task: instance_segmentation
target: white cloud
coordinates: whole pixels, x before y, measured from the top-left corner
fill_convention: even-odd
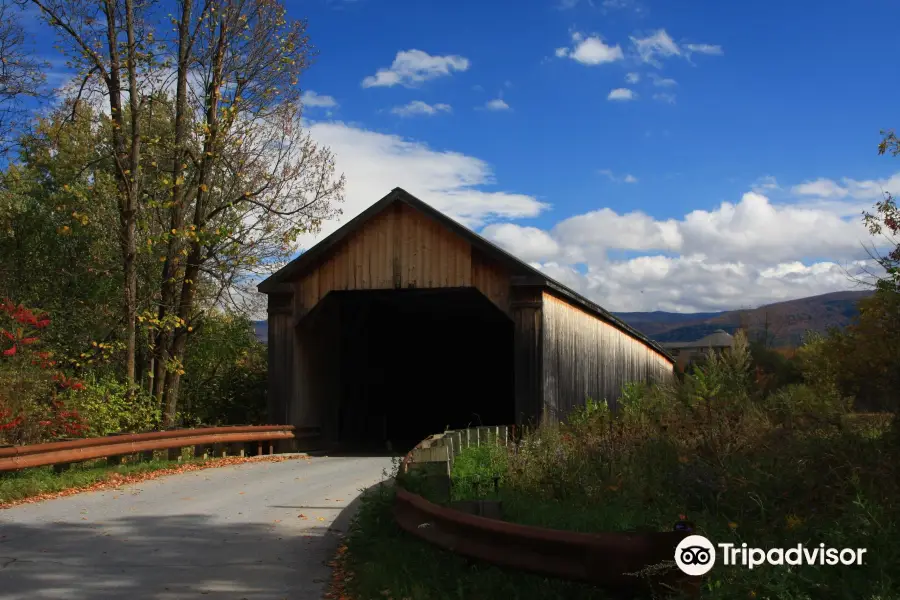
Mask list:
[[[528,263],[534,260],[545,260],[560,253],[559,244],[546,232],[534,227],[523,227],[509,223],[487,225],[481,232],[482,235],[507,248],[514,248],[516,257]]]
[[[338,106],[338,104],[332,96],[324,95],[320,95],[311,90],[307,90],[301,95],[301,100],[304,107],[313,108],[334,108]]]
[[[847,275],[859,266],[863,255],[860,243],[871,240],[857,213],[848,218],[827,208],[793,204],[775,204],[759,193],[748,192],[735,204],[725,202],[711,210],[695,210],[678,219],[659,220],[639,211],[621,214],[606,207],[562,220],[548,231],[508,224],[486,227],[483,234],[516,255],[611,310],[663,310],[686,311],[733,309],[852,288],[856,286]]]
[[[567,57],[584,65],[593,66],[618,61],[625,58],[620,45],[610,46],[604,43],[600,37],[596,36],[585,37],[582,33],[574,32],[571,37],[574,44],[572,48],[565,47],[557,48],[554,54],[561,59]]]
[[[638,4],[635,0],[603,0],[602,4],[602,8],[608,11],[617,10],[632,10],[639,13],[643,12],[643,7]]]
[[[675,104],[676,100],[676,95],[669,93],[657,93],[653,95],[653,99],[661,102],[671,104]]]
[[[497,98],[489,101],[485,104],[485,108],[492,111],[502,111],[510,109],[509,105],[503,100],[501,98]]]
[[[468,59],[457,55],[433,56],[421,50],[414,49],[398,52],[390,68],[379,69],[376,74],[365,78],[362,83],[362,87],[390,87],[396,85],[411,87],[419,83],[436,78],[450,75],[455,71],[466,71],[470,64]]]
[[[631,89],[625,88],[618,88],[610,91],[607,97],[608,100],[613,101],[629,101],[635,99],[636,95]]]
[[[828,179],[819,179],[794,186],[791,192],[800,195],[816,196],[822,198],[843,198],[849,195],[849,191],[844,187],[832,180]]]
[[[664,78],[655,73],[651,73],[650,77],[653,82],[654,86],[661,87],[672,87],[677,85],[677,81],[671,78]]]
[[[612,170],[608,169],[601,169],[597,172],[605,176],[614,182],[633,183],[637,183],[639,179],[631,174],[626,174],[623,176],[617,176]]]
[[[432,116],[442,113],[448,113],[452,112],[451,106],[447,104],[441,103],[430,105],[422,101],[416,100],[402,106],[398,106],[391,109],[391,113],[401,116],[406,117],[419,115]]]
[[[833,180],[822,178],[802,183],[791,188],[792,193],[802,196],[812,196],[822,199],[838,200],[842,199],[863,200],[871,203],[882,198],[885,192],[900,196],[900,172],[888,178],[875,180],[857,180],[850,178],[842,178],[839,183]]]
[[[712,55],[721,55],[724,53],[722,47],[718,45],[702,44],[686,44],[684,47],[687,54],[696,53]]]
[[[631,73],[626,74],[625,81],[629,84],[635,84],[639,82],[641,77],[639,73],[633,72],[629,72]]]
[[[644,38],[630,37],[641,60],[649,64],[656,66],[661,66],[658,58],[667,58],[673,56],[681,56],[681,51],[679,47],[664,29],[660,29]]]
[[[489,222],[537,216],[549,206],[530,195],[504,191],[482,191],[480,186],[495,184],[490,166],[476,157],[454,152],[435,150],[424,144],[397,136],[374,132],[340,122],[318,122],[309,126],[310,133],[317,143],[330,147],[336,158],[336,169],[347,176],[343,214],[339,220],[325,222],[319,235],[304,235],[299,241],[302,247],[309,247],[354,217],[396,187],[401,187],[469,227],[479,227]]]
[[[779,190],[781,189],[775,177],[771,175],[765,175],[760,177],[752,184],[751,189],[756,192],[762,193],[775,190]]]
[[[658,68],[662,67],[662,60],[673,57],[690,58],[691,54],[698,53],[712,55],[723,55],[722,46],[706,44],[686,44],[680,47],[664,29],[660,29],[644,37],[631,37],[632,44],[640,60]]]

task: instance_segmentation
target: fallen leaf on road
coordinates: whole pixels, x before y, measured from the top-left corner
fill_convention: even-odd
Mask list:
[[[317,520],[323,522],[325,521],[325,518],[321,517],[318,517]]]
[[[302,513],[298,515],[298,518],[304,519],[304,520],[308,518],[303,514]]]
[[[258,457],[230,457],[211,460],[203,463],[185,464],[142,473],[137,473],[124,475],[120,473],[111,472],[105,480],[80,487],[72,488],[58,492],[43,493],[18,500],[4,502],[0,500],[0,509],[7,508],[15,505],[36,503],[45,500],[68,496],[87,491],[95,491],[113,489],[123,492],[122,486],[141,482],[175,474],[204,470],[212,468],[255,462],[284,462],[306,457],[302,455],[266,455]],[[135,491],[132,495],[138,495]]]

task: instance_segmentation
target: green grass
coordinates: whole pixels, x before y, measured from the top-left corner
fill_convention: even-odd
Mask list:
[[[346,540],[347,549],[344,567],[345,584],[349,597],[355,600],[404,600],[474,600],[478,599],[531,600],[602,600],[610,597],[593,586],[549,579],[480,563],[470,563],[458,555],[447,552],[407,534],[396,525],[391,510],[394,492],[390,483],[364,495],[358,514]]]
[[[453,499],[498,498],[503,502],[503,518],[508,521],[549,528],[587,532],[622,531],[667,531],[685,513],[701,533],[716,543],[729,542],[763,548],[827,545],[838,548],[867,548],[865,564],[860,567],[832,566],[765,567],[752,570],[717,565],[706,581],[705,598],[732,599],[752,597],[791,600],[837,599],[884,600],[900,598],[900,542],[900,511],[896,473],[897,456],[878,434],[867,428],[840,434],[812,435],[767,442],[723,459],[724,481],[712,492],[704,491],[701,474],[709,465],[696,457],[671,456],[671,462],[648,442],[642,466],[630,472],[646,474],[646,482],[611,477],[606,481],[598,474],[587,479],[604,484],[588,494],[576,486],[556,487],[553,477],[574,481],[587,466],[588,457],[575,453],[550,466],[543,464],[543,475],[503,472],[504,459],[496,455],[504,449],[469,448],[457,456],[452,473]],[[502,482],[497,495],[476,484],[499,474]],[[651,456],[660,457],[655,465]]]
[[[752,598],[779,600],[897,600],[900,596],[898,518],[893,482],[866,481],[865,473],[877,472],[893,458],[880,452],[879,436],[849,435],[836,438],[807,438],[790,448],[796,456],[774,462],[778,449],[758,448],[747,463],[730,465],[752,479],[751,467],[761,471],[754,485],[736,485],[721,495],[717,506],[696,506],[687,513],[702,534],[716,542],[730,541],[765,548],[826,544],[833,547],[867,547],[867,563],[861,567],[821,566],[742,568],[717,566],[706,579],[702,598],[721,600]],[[607,593],[587,585],[560,581],[468,561],[424,542],[398,529],[391,513],[393,489],[387,486],[366,496],[347,541],[347,596],[355,600],[390,599],[438,600],[479,598],[546,599],[608,598]],[[495,497],[492,480],[499,473],[505,478],[499,492],[506,520],[530,525],[587,532],[641,530],[669,530],[691,502],[688,496],[677,494],[646,497],[642,488],[625,484],[604,491],[601,501],[571,491],[563,499],[510,488],[503,449],[482,447],[464,450],[456,459],[452,470],[454,499]],[[403,480],[406,487],[427,497],[434,492],[427,485],[427,478],[412,475]],[[827,497],[829,486],[837,486],[843,480],[840,497]],[[841,470],[850,456],[856,459],[849,473]],[[811,498],[808,491],[823,485],[820,498]]]
[[[163,470],[174,469],[188,465],[204,465],[217,459],[203,459],[185,458],[181,461],[172,461],[155,458],[149,461],[135,462],[113,466],[107,466],[105,459],[74,464],[70,469],[59,473],[54,472],[53,467],[37,467],[15,472],[0,473],[0,505],[75,489],[82,489],[107,482],[116,475],[126,477],[143,475]]]

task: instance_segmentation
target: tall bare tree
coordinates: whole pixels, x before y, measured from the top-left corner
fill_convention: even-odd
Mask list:
[[[161,288],[158,323],[171,323],[171,331],[157,335],[155,391],[163,402],[166,425],[172,425],[176,419],[182,362],[188,338],[197,320],[198,310],[225,299],[267,264],[291,254],[297,235],[318,229],[322,220],[334,216],[343,197],[344,178],[336,175],[332,152],[315,144],[302,128],[299,78],[315,55],[306,33],[306,22],[288,20],[284,6],[276,0],[207,0],[199,9],[195,20],[192,0],[181,0],[181,18],[176,27],[179,35],[175,111],[176,133],[173,145],[171,191],[171,228],[166,234],[165,266]]]
[[[189,137],[191,133],[188,120],[193,108],[189,103],[189,75],[194,63],[194,45],[201,26],[207,21],[210,10],[215,8],[208,0],[204,1],[199,11],[195,11],[194,0],[179,0],[180,16],[177,27],[176,88],[174,110],[174,131],[171,164],[172,177],[169,231],[174,232],[183,231],[187,206],[185,201],[187,188],[184,184],[184,172],[187,166]],[[152,393],[163,402],[166,370],[171,367],[168,352],[170,341],[170,329],[165,325],[166,315],[174,313],[177,295],[179,253],[183,245],[182,239],[171,233],[166,240],[164,261],[161,276],[158,321],[154,342]]]
[[[23,5],[32,5],[38,8],[44,21],[55,30],[68,51],[70,61],[77,70],[80,82],[77,95],[97,80],[108,102],[111,124],[111,151],[118,194],[119,234],[124,280],[124,325],[126,349],[125,372],[127,380],[133,383],[135,378],[137,291],[136,246],[136,224],[141,202],[141,157],[142,147],[141,114],[144,104],[141,94],[141,69],[148,69],[154,58],[147,43],[148,37],[143,18],[153,0],[101,0],[97,2],[86,2],[82,0],[16,0]]]

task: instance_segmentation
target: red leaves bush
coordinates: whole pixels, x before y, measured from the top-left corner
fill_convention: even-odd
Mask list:
[[[36,346],[40,344],[40,332],[52,323],[48,314],[35,312],[22,305],[6,300],[0,303],[0,443],[22,444],[53,440],[63,437],[79,437],[84,435],[87,428],[80,414],[68,408],[57,396],[69,390],[76,391],[84,389],[84,384],[56,369],[57,363],[51,352],[37,350]]]

